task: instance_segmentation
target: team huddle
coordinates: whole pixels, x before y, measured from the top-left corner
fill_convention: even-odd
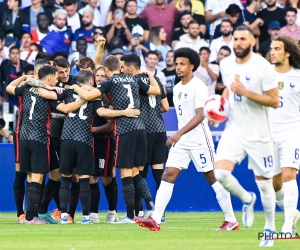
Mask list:
[[[192,73],[200,66],[199,54],[188,48],[180,48],[174,52],[175,71],[181,80],[173,89],[173,100],[178,122],[178,132],[167,139],[165,125],[160,113],[168,111],[169,107],[165,92],[159,80],[150,73],[144,73],[140,71],[141,61],[135,53],[120,57],[108,56],[103,63],[104,80],[96,86],[94,78],[95,65],[87,58],[82,58],[78,65],[80,69],[75,82],[73,78],[62,84],[57,82],[59,72],[67,63],[62,59],[52,62],[42,58],[36,60],[33,76],[23,76],[9,84],[7,90],[10,94],[19,96],[20,104],[15,140],[16,162],[20,163],[16,171],[14,191],[19,223],[30,224],[63,224],[74,223],[74,213],[79,199],[82,206],[82,224],[99,223],[98,210],[100,196],[98,176],[103,184],[109,207],[106,223],[134,223],[154,231],[159,231],[161,223],[165,222],[164,212],[171,198],[175,181],[182,170],[186,169],[192,160],[198,172],[202,172],[214,191],[225,218],[219,230],[238,230],[240,226],[233,212],[230,194],[237,196],[244,203],[242,221],[245,227],[251,227],[254,221],[255,193],[246,191],[232,174],[235,164],[241,162],[248,154],[248,167],[253,170],[265,213],[264,231],[267,236],[260,243],[261,248],[273,246],[274,242],[271,236],[275,231],[275,203],[284,211],[284,224],[281,231],[293,237],[296,233],[296,226],[300,213],[297,209],[298,199],[298,189],[296,175],[299,168],[300,141],[298,124],[300,120],[300,67],[299,60],[300,50],[294,42],[286,37],[280,37],[271,43],[268,61],[252,52],[255,41],[252,30],[245,26],[239,26],[234,33],[234,53],[236,57],[231,56],[222,60],[220,67],[226,89],[222,96],[231,104],[227,122],[215,155],[213,141],[203,109],[209,96],[207,86]],[[115,176],[115,168],[119,168],[122,184],[122,191],[128,214],[119,220],[117,213],[118,187]],[[155,203],[144,178],[150,164],[157,190]],[[25,191],[24,182],[28,173],[26,216],[23,210],[23,202]],[[57,208],[52,217],[48,212],[48,206],[54,198]],[[44,189],[42,184],[46,173],[50,174]],[[147,207],[143,214],[142,199]],[[166,146],[170,147],[169,154]]]

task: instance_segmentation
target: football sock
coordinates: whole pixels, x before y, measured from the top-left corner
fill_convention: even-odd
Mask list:
[[[61,183],[59,180],[59,184],[58,187],[55,191],[54,197],[53,198],[55,202],[57,209],[60,210],[60,204],[59,195],[59,191]]]
[[[174,184],[173,183],[169,183],[162,180],[160,186],[159,190],[157,192],[155,203],[155,208],[152,217],[159,225],[161,223],[161,219],[169,202],[171,198],[174,186]]]
[[[113,176],[112,181],[114,185],[114,203],[115,211],[117,212],[118,196],[118,183],[115,176],[114,178]],[[109,210],[112,211],[114,210]]]
[[[138,215],[139,215],[139,211],[142,211],[139,209],[141,209],[140,205],[142,202],[142,197],[138,191],[135,185],[134,184],[135,192],[134,202],[135,206],[135,214]]]
[[[38,205],[41,189],[41,184],[35,182],[31,182],[28,187],[27,190],[27,204],[26,215],[26,219],[27,221],[31,221],[33,218],[37,216],[38,210]]]
[[[134,203],[135,191],[132,177],[126,177],[122,179],[122,189],[124,200],[126,205],[127,213],[127,217],[131,219],[133,219],[135,215],[135,205]]]
[[[43,197],[45,185],[45,181],[46,175],[45,173],[42,184],[41,185],[40,197],[39,198],[38,207],[40,207]]]
[[[221,208],[225,215],[225,221],[232,222],[230,223],[234,223],[237,221],[234,214],[232,205],[231,200],[230,194],[217,180],[212,186],[212,187],[214,190],[215,191],[217,200]]]
[[[18,172],[16,170],[15,174],[16,173],[13,185],[14,193],[14,198],[17,210],[17,217],[18,217],[22,214],[24,214],[23,204],[24,200],[25,190],[25,185],[24,183],[26,179],[27,175],[26,173]]]
[[[265,225],[265,229],[275,230],[275,207],[276,205],[275,200],[276,200],[275,196],[275,192],[273,188],[272,179],[268,179],[270,180],[256,180],[257,185],[260,192],[261,199],[265,214],[266,220]]]
[[[40,206],[39,211],[40,214],[44,214],[48,212],[48,207],[52,199],[59,188],[60,187],[60,183],[59,181],[55,181],[50,179],[48,179],[48,181],[44,189],[44,192],[42,201]]]
[[[85,178],[83,179],[79,179],[80,188],[80,192],[79,195],[82,206],[82,215],[85,216],[89,216],[90,212],[91,202],[91,191],[89,182],[89,178]],[[99,191],[99,195],[100,197],[100,193]],[[98,188],[99,190],[99,185]],[[98,214],[98,211],[97,212]]]
[[[245,190],[239,183],[237,179],[234,177],[230,171],[221,169],[216,169],[214,170],[216,179],[218,180],[229,193],[236,196],[244,203],[248,203],[252,201],[252,197],[250,193]]]
[[[105,195],[108,203],[108,209],[109,211],[113,211],[116,210],[115,199],[114,194],[115,196],[115,189],[113,181],[112,181],[106,186],[104,186]]]
[[[70,200],[71,193],[70,192],[70,186],[72,178],[70,177],[62,177],[62,181],[61,183],[59,192],[60,202],[61,212],[66,214]]]
[[[293,219],[294,219],[295,212],[297,208],[299,192],[297,182],[296,180],[290,180],[292,181],[285,182],[283,183],[284,195],[284,218],[283,232],[292,232]]]
[[[90,211],[92,213],[98,213],[100,198],[100,191],[98,183],[94,183],[96,184],[90,184],[91,199],[90,204],[91,202]]]
[[[76,211],[76,209],[78,204],[79,198],[80,187],[79,182],[72,182],[71,189],[71,194],[69,208],[68,214],[69,214],[73,219]]]
[[[284,190],[282,187],[280,190],[276,192],[276,203],[282,210],[283,212],[284,210]]]
[[[138,192],[145,201],[146,202],[147,210],[152,210],[152,209],[154,206],[151,194],[148,186],[146,181],[142,177],[140,174],[137,174],[137,175],[133,177],[134,187],[135,185],[135,191]]]
[[[156,190],[158,190],[160,185],[162,176],[164,172],[164,169],[152,169],[152,174],[156,184]]]

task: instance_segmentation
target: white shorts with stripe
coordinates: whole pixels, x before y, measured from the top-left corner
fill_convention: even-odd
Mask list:
[[[175,146],[170,149],[169,155],[166,163],[166,167],[172,167],[177,168],[181,170],[185,170],[188,169],[188,168],[190,161],[193,161],[197,171],[200,172],[208,172],[214,170],[215,166],[214,158],[215,154],[212,148],[211,147],[207,148],[201,148],[189,149],[179,148]]]

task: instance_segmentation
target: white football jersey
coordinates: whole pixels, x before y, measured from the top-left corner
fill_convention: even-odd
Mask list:
[[[227,123],[226,124],[226,128],[230,128],[237,132],[241,136],[250,141],[255,141],[266,142],[271,140],[271,133],[269,127],[270,127],[268,115],[269,108],[259,104],[243,96],[236,94],[231,91],[230,86],[237,77],[247,89],[257,94],[262,95],[267,91],[278,87],[275,75],[275,71],[271,64],[264,58],[252,52],[250,59],[246,63],[240,64],[236,63],[236,58],[232,57],[228,57],[223,59],[220,64],[220,68],[223,81],[229,92],[229,96],[230,110]]]
[[[275,71],[279,92],[279,105],[277,109],[272,109],[270,113],[271,130],[275,133],[288,130],[292,128],[300,128],[300,70],[292,68],[289,72],[283,73],[279,73]]]
[[[173,93],[173,100],[176,111],[178,122],[178,128],[179,130],[187,124],[196,114],[195,109],[204,107],[205,102],[209,96],[207,86],[198,78],[194,76],[187,84],[183,85],[181,81],[176,85],[174,86]],[[200,124],[189,132],[183,135],[179,141],[177,142],[176,147],[188,149],[197,148],[214,148],[211,134],[208,125],[206,117]]]

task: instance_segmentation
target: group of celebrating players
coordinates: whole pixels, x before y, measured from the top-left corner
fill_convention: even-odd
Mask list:
[[[98,210],[100,193],[97,181],[100,176],[109,206],[107,223],[135,223],[154,231],[160,230],[160,224],[165,221],[164,212],[171,198],[175,181],[182,169],[187,169],[191,159],[197,170],[203,173],[216,194],[216,198],[226,218],[218,230],[238,230],[240,226],[234,214],[229,194],[239,197],[243,203],[243,225],[250,228],[255,220],[253,210],[256,199],[256,193],[246,191],[232,174],[235,164],[241,162],[248,154],[249,168],[253,170],[261,198],[266,220],[264,231],[266,236],[260,244],[261,248],[273,246],[274,242],[271,236],[275,231],[275,208],[276,202],[284,212],[283,232],[292,236],[296,235],[296,224],[300,217],[297,207],[298,191],[296,176],[299,166],[300,81],[300,50],[297,44],[287,37],[280,37],[271,43],[268,61],[252,52],[255,41],[252,30],[245,26],[239,26],[234,33],[234,56],[221,60],[220,68],[226,88],[222,96],[230,102],[230,110],[227,122],[215,156],[213,143],[207,120],[202,113],[208,96],[208,90],[204,83],[192,74],[200,65],[199,55],[188,47],[174,51],[175,71],[182,81],[173,88],[173,99],[178,121],[178,131],[167,139],[165,126],[161,114],[168,111],[169,107],[162,85],[156,77],[140,71],[140,58],[134,54],[124,55],[120,60],[113,56],[107,57],[101,67],[96,70],[92,60],[84,57],[79,62],[80,71],[76,81],[71,77],[60,78],[69,64],[63,59],[58,59],[53,63],[43,59],[36,60],[33,76],[24,76],[12,82],[7,88],[8,93],[20,96],[20,107],[15,139],[16,159],[20,163],[14,184],[15,198],[20,223],[31,224],[60,223],[65,224],[74,222],[74,215],[79,198],[82,205],[82,224],[99,223]],[[119,167],[127,213],[119,222],[117,214],[118,189],[114,167]],[[157,190],[155,207],[145,177],[144,167],[151,164]],[[28,172],[27,200],[26,217],[23,210],[24,182]],[[52,217],[47,210],[51,199],[56,201],[57,209]],[[145,217],[141,218],[142,198],[148,207]],[[49,180],[42,192],[42,183],[49,166]],[[165,170],[163,166],[167,155],[167,145],[170,149]]]

